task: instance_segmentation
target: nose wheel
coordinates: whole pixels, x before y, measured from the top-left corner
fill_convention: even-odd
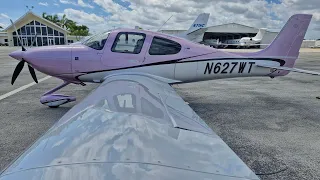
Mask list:
[[[51,108],[57,108],[61,105],[71,102],[75,101],[76,99],[75,97],[71,96],[64,95],[60,94],[53,94],[53,93],[66,86],[70,83],[66,82],[64,82],[64,83],[53,89],[47,92],[40,98],[40,102],[45,105]]]

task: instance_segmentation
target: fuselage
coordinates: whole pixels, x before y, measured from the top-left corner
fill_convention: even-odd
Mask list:
[[[253,45],[258,44],[261,42],[261,39],[252,38],[248,37],[244,37],[240,39],[237,39],[227,40],[223,43],[229,45],[230,45],[243,46],[249,46]]]
[[[191,82],[223,78],[258,76],[275,76],[280,75],[275,73],[272,75],[269,69],[256,67],[256,62],[261,62],[276,66],[283,64],[283,60],[274,58],[262,57],[248,57],[225,52],[186,40],[182,38],[171,36],[156,32],[131,29],[120,29],[94,36],[81,44],[33,48],[21,53],[19,57],[15,55],[17,59],[22,58],[39,71],[72,83],[93,82],[102,82],[105,77],[111,74],[117,73],[128,72],[146,73],[184,82]]]

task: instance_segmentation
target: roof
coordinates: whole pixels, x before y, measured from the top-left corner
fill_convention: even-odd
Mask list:
[[[233,33],[237,33],[237,27],[242,28],[247,32],[244,33],[258,33],[256,32],[260,29],[258,28],[241,24],[237,23],[225,23],[227,24],[223,24],[211,26],[207,26],[207,31],[205,32],[215,32],[228,33],[230,30]],[[161,32],[166,33],[173,33],[185,31],[187,30],[178,30],[162,29]],[[273,31],[267,30],[267,32],[278,33]],[[235,28],[229,28],[230,26]],[[224,27],[229,27],[227,28],[222,28]]]
[[[31,11],[28,11],[27,13],[22,16],[17,20],[13,23],[15,24],[21,21],[26,17],[29,15],[31,15],[41,19],[47,23],[57,28],[58,29],[59,29],[68,33],[70,33],[69,31],[65,29],[50,21],[46,19],[35,14]],[[6,31],[12,27],[12,24],[10,25],[5,29],[3,30]]]
[[[237,23],[226,23],[228,24],[223,24],[211,26],[206,27],[208,28],[222,26],[230,25],[243,26],[244,27],[258,29],[255,27],[249,26]]]

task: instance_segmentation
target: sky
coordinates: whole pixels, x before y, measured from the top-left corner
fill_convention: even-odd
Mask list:
[[[133,28],[138,25],[144,29],[158,30],[165,21],[172,16],[172,18],[161,29],[187,29],[200,13],[210,13],[209,26],[217,25],[234,22],[259,28],[267,28],[272,31],[280,31],[282,27],[291,15],[299,13],[304,13],[313,14],[313,18],[307,32],[306,39],[320,39],[320,0],[12,0],[2,2],[0,8],[0,26],[7,27],[10,23],[9,19],[16,20],[29,10],[26,6],[33,7],[32,11],[41,16],[43,12],[50,14],[57,14],[61,16],[66,13],[67,18],[89,27],[91,33],[95,33],[119,27]]]

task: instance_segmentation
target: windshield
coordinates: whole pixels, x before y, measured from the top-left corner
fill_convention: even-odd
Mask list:
[[[102,50],[108,37],[110,33],[111,32],[108,31],[104,32],[94,35],[88,39],[83,42],[82,44],[94,49],[98,50]]]

